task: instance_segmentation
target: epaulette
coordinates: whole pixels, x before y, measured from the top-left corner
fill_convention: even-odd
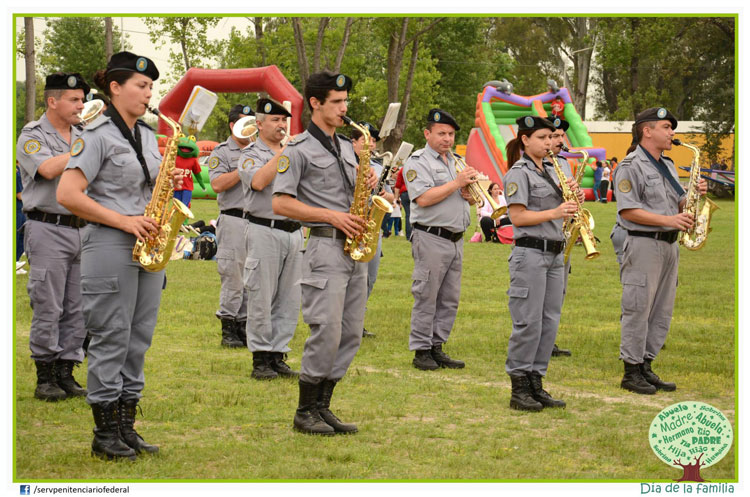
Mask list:
[[[90,123],[85,127],[83,131],[96,129],[106,122],[111,121],[111,117],[103,114],[100,114],[95,120]]]
[[[306,140],[310,136],[309,132],[306,131],[296,136],[287,144],[287,147],[294,146]],[[348,137],[346,141],[349,141]]]
[[[150,130],[153,131],[153,128],[148,124],[144,121],[140,119],[139,118],[136,122],[141,125],[144,126]]]
[[[420,149],[414,152],[410,155],[410,158],[415,157],[413,158],[417,158],[419,157],[423,154],[425,149],[423,148],[424,149]]]
[[[40,119],[36,121],[31,121],[23,126],[23,129],[32,129],[38,127],[41,123]]]
[[[351,138],[341,133],[336,133],[336,135],[340,140],[344,140],[348,142],[351,142]]]
[[[617,168],[619,168],[623,166],[627,166],[631,164],[632,162],[633,157],[629,155],[628,154],[617,166]]]

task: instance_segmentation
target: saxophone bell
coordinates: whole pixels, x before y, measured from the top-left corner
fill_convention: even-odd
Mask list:
[[[678,139],[673,139],[672,143],[676,145],[680,145],[684,146],[692,151],[694,155],[690,170],[690,175],[683,212],[691,214],[694,220],[694,224],[692,228],[681,233],[679,237],[679,243],[689,250],[696,251],[703,247],[711,230],[710,224],[713,211],[719,208],[717,204],[707,197],[702,198],[699,189],[699,184],[701,176],[699,158],[700,154],[700,150],[695,146],[682,142]]]

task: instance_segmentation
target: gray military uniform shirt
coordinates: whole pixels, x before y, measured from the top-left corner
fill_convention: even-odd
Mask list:
[[[676,215],[679,211],[679,203],[685,196],[679,196],[670,183],[659,171],[649,158],[645,150],[639,145],[632,153],[626,156],[616,169],[615,183],[618,213],[617,218],[618,223],[626,229],[640,231],[674,231],[673,227],[643,225],[624,219],[620,214],[621,210],[639,208],[652,213],[669,216]],[[661,158],[668,168],[673,177],[679,181],[677,172],[671,159],[662,155]]]
[[[208,162],[210,180],[213,181],[223,174],[231,172],[237,169],[239,159],[242,149],[231,136],[226,141],[221,143],[215,147],[210,156]],[[239,209],[243,209],[243,187],[239,182],[231,188],[217,194],[217,202],[220,210]]]
[[[244,210],[254,216],[269,219],[276,219],[283,220],[288,218],[273,213],[272,206],[273,188],[275,177],[267,187],[260,191],[252,189],[252,180],[257,172],[274,157],[275,153],[260,137],[253,143],[243,149],[238,162],[239,166],[239,173],[245,196]]]
[[[539,211],[554,209],[562,203],[562,198],[538,170],[534,162],[525,153],[509,170],[503,179],[505,186],[504,194],[509,207],[513,204],[520,204],[525,206],[528,210]],[[518,226],[514,224],[514,240],[527,236],[545,239],[562,241],[564,237],[562,231],[563,219],[559,218],[531,226]],[[559,188],[559,182],[552,164],[545,158],[542,165]]]
[[[69,152],[71,144],[81,135],[81,129],[75,126],[71,127],[71,140],[70,144],[63,139],[48,119],[45,112],[38,121],[33,121],[25,125],[19,137],[16,148],[16,156],[20,166],[21,176],[23,187],[23,211],[28,212],[36,210],[54,214],[71,214],[68,210],[56,201],[56,191],[60,177],[49,180],[37,173],[40,165],[46,160]]]
[[[448,165],[441,159],[439,154],[428,145],[424,148],[413,153],[404,166],[404,179],[408,190],[410,201],[410,217],[409,222],[413,224],[417,223],[427,226],[442,227],[454,232],[464,232],[471,222],[469,205],[461,195],[459,188],[443,200],[427,207],[421,207],[416,202],[417,198],[431,188],[440,186],[456,179],[455,159],[452,153],[448,154]]]
[[[344,178],[335,156],[324,147],[309,131],[305,131],[288,144],[283,155],[279,159],[277,165],[277,175],[274,181],[273,193],[287,194],[295,197],[308,206],[324,208],[347,213],[350,209],[356,178],[357,160],[350,141],[344,137],[339,137],[344,173],[348,179]],[[328,226],[325,222],[302,222],[306,226]],[[351,185],[342,188],[338,185]]]
[[[143,215],[147,204],[152,197],[152,187],[148,186],[143,169],[132,146],[119,130],[110,117],[102,115],[85,128],[80,138],[84,147],[71,158],[65,169],[79,168],[88,181],[87,195],[102,206],[127,216]],[[136,126],[141,126],[142,152],[154,185],[162,158],[153,130],[142,121],[137,121]]]

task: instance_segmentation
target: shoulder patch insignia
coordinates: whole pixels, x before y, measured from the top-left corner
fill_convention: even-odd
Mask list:
[[[41,147],[40,143],[38,141],[34,139],[30,139],[24,143],[24,150],[28,155],[34,154],[40,151]]]
[[[290,162],[288,156],[284,155],[282,155],[278,158],[277,163],[277,172],[279,173],[283,173],[289,168]]]
[[[407,181],[412,182],[417,176],[417,172],[413,169],[411,169],[407,171],[405,176],[406,176]]]
[[[632,189],[632,185],[630,181],[626,179],[625,180],[621,180],[618,184],[618,190],[623,193],[627,193],[631,191]]]
[[[213,157],[209,160],[208,165],[210,169],[215,169],[219,164],[219,158],[217,157]]]
[[[509,183],[507,187],[507,193],[508,197],[512,196],[516,193],[518,189],[518,185],[515,183]]]
[[[243,163],[241,167],[242,167],[243,170],[247,169],[248,167],[252,167],[254,164],[254,160],[251,158],[247,158]]]
[[[83,151],[85,144],[82,138],[77,138],[73,143],[71,147],[70,152],[71,157],[75,157]]]

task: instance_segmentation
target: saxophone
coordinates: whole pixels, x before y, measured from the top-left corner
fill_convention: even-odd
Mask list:
[[[679,238],[680,244],[689,250],[699,250],[705,244],[708,234],[711,230],[710,223],[713,211],[719,208],[711,199],[705,198],[703,204],[700,203],[701,197],[698,187],[700,179],[700,169],[699,160],[700,150],[695,146],[684,143],[677,139],[671,141],[676,145],[681,145],[686,147],[693,151],[694,156],[690,169],[690,174],[688,186],[686,193],[686,200],[683,211],[692,215],[695,222],[692,228],[687,231],[681,233]]]
[[[369,262],[376,254],[381,225],[385,214],[393,211],[392,205],[382,197],[372,194],[366,183],[370,174],[370,160],[371,152],[369,146],[371,138],[367,129],[354,123],[350,118],[343,116],[344,122],[361,132],[365,137],[365,142],[359,156],[359,167],[356,179],[353,201],[349,212],[364,219],[366,223],[362,232],[354,238],[347,238],[344,249],[355,262]]]
[[[554,153],[550,150],[548,154],[554,164],[554,168],[559,180],[564,202],[572,201],[576,203],[578,208],[576,212],[568,222],[564,223],[563,232],[565,239],[565,263],[568,262],[572,249],[580,234],[586,253],[585,260],[597,258],[600,254],[596,247],[596,241],[591,228],[591,216],[590,212],[582,207],[577,195],[567,184],[567,177],[558,162]]]
[[[589,155],[585,149],[576,150],[582,154],[582,158],[580,163],[576,169],[576,172],[574,176],[575,182],[580,186],[584,176],[586,167],[588,163]],[[593,231],[595,227],[595,222],[593,217],[588,209],[584,209],[584,214],[589,220],[589,228]],[[564,144],[561,149],[566,152],[571,152]],[[569,222],[567,219],[563,225],[567,225]]]
[[[174,198],[174,188],[172,174],[174,169],[178,145],[178,140],[184,136],[181,130],[181,126],[157,110],[150,108],[148,110],[165,121],[172,129],[172,136],[168,138],[151,198],[145,209],[144,215],[155,220],[160,228],[157,235],[144,241],[137,240],[133,249],[133,260],[139,262],[146,271],[155,272],[164,269],[170,259],[179,229],[186,218],[193,218],[192,212],[180,201]]]

